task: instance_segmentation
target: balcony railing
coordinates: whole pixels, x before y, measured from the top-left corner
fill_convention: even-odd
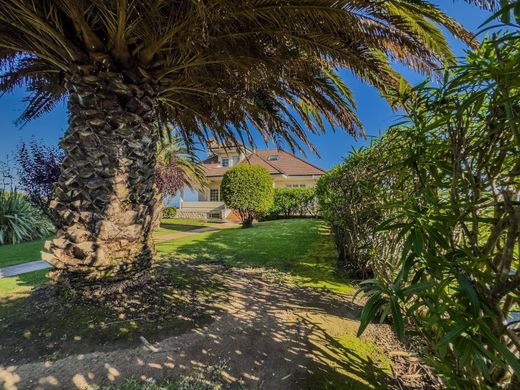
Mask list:
[[[186,202],[182,202],[181,209],[193,209],[210,211],[213,210],[220,210],[225,208],[225,206],[224,202],[220,201],[184,201]]]

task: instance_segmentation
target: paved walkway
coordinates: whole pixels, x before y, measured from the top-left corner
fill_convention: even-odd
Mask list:
[[[16,276],[17,275],[35,271],[44,269],[51,268],[50,264],[41,260],[36,260],[38,261],[34,261],[22,264],[7,267],[3,268],[0,268],[0,279],[6,277]]]
[[[51,265],[42,260],[36,260],[27,263],[0,268],[0,279],[39,270],[51,268]],[[159,242],[167,241],[184,237],[196,235],[202,233],[224,229],[236,226],[236,223],[223,223],[210,227],[206,227],[195,229],[190,231],[174,233],[155,238],[154,241]]]

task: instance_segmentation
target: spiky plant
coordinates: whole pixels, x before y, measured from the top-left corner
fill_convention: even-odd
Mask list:
[[[53,205],[62,220],[56,239],[48,243],[47,261],[56,267],[51,279],[74,289],[105,287],[111,283],[136,281],[151,265],[153,252],[151,234],[154,208],[160,198],[153,180],[161,122],[177,127],[185,139],[252,140],[253,131],[290,148],[309,143],[308,133],[323,133],[328,123],[357,136],[361,131],[350,89],[336,76],[335,69],[346,69],[384,93],[397,89],[400,76],[389,63],[396,62],[425,73],[431,73],[441,65],[455,61],[439,25],[471,45],[474,38],[456,22],[424,0],[91,0],[1,0],[0,5],[0,57],[3,75],[0,89],[5,91],[23,83],[28,88],[27,107],[19,120],[27,121],[50,109],[62,98],[68,98],[69,127],[62,141],[65,157]]]
[[[25,241],[33,240],[48,236],[53,230],[52,223],[37,209],[32,206],[25,195],[15,191],[5,192],[0,192],[0,245],[15,244]]]

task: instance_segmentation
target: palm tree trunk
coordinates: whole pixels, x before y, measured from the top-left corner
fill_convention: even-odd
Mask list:
[[[158,120],[155,109],[156,93],[152,85],[127,82],[121,75],[107,72],[95,72],[89,67],[68,79],[69,99],[69,128],[61,143],[65,155],[60,178],[55,189],[55,198],[51,204],[60,219],[56,240],[47,242],[44,258],[56,268],[50,275],[51,280],[69,289],[92,292],[111,291],[125,285],[139,282],[151,266],[154,249],[151,233],[158,222],[157,210],[160,210],[161,198],[155,184],[155,175],[158,133]]]

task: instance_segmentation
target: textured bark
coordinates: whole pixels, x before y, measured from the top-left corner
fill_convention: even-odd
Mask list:
[[[152,85],[126,83],[121,75],[107,72],[97,72],[87,68],[67,79],[70,93],[69,106],[69,128],[61,143],[65,156],[60,177],[55,190],[55,199],[51,204],[61,219],[56,239],[47,242],[44,258],[56,268],[49,276],[53,281],[72,290],[93,291],[109,291],[140,280],[152,263],[154,248],[151,234],[158,221],[161,199],[154,180],[156,161],[158,133],[157,118],[154,106],[156,93]]]

